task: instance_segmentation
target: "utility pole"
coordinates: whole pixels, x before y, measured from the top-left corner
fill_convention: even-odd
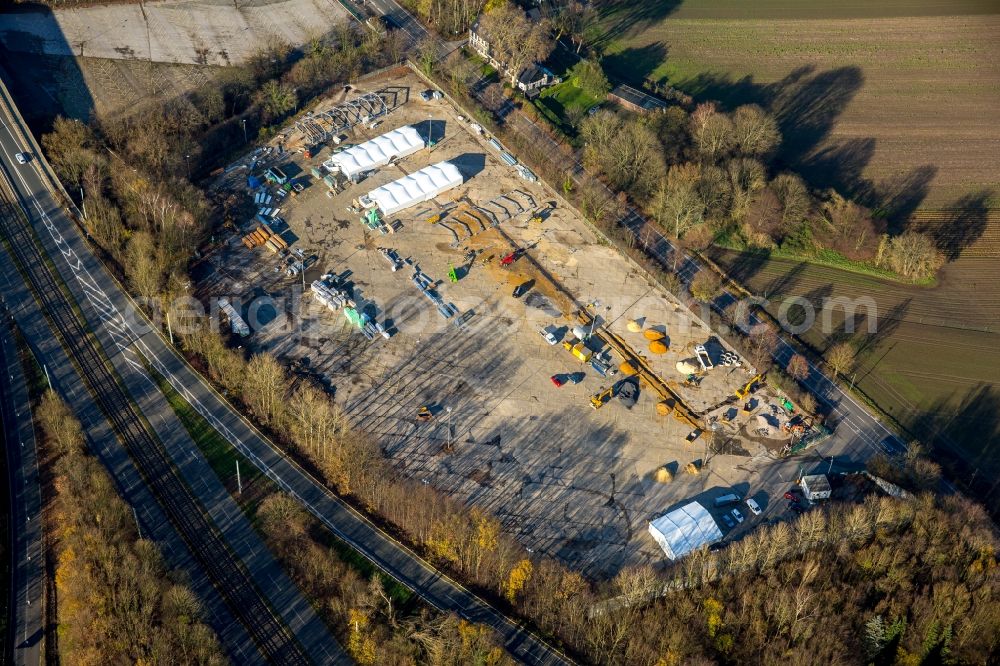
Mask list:
[[[167,324],[169,337],[171,345],[174,345],[174,341],[172,333],[172,329],[170,321],[169,310],[166,313],[166,322]]]
[[[85,198],[83,186],[80,187],[81,201],[81,205],[84,219],[87,218],[85,202]]]
[[[44,369],[48,386],[50,390],[52,389],[52,385],[51,381],[47,367],[47,365],[43,365],[43,369]]]
[[[238,486],[238,494],[241,495],[242,493],[242,488],[240,472],[239,467],[239,462],[237,458],[236,463],[236,471]]]
[[[139,523],[136,510],[134,506],[132,506],[132,510],[137,530],[138,538],[142,539],[141,529]]]
[[[190,155],[186,154],[185,157],[186,163],[187,179],[190,180],[190,168],[189,159]]]
[[[450,452],[453,447],[452,439],[451,418],[452,409],[450,406],[446,408],[447,416],[448,443],[448,451]]]
[[[242,125],[244,136],[244,144],[248,143],[247,133],[246,126],[246,118],[242,119]]]

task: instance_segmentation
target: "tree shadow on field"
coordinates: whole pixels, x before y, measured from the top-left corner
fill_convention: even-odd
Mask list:
[[[789,290],[793,288],[808,265],[806,261],[800,261],[783,273],[774,278],[760,293],[761,296],[768,299],[774,299],[788,294]]]
[[[985,189],[963,196],[947,207],[949,213],[942,219],[931,225],[918,222],[912,226],[915,231],[927,233],[933,238],[938,249],[948,261],[956,261],[962,252],[973,244],[983,235],[989,222],[990,203],[994,195],[992,190]]]
[[[614,80],[618,80],[638,83],[647,79],[651,73],[668,58],[668,48],[661,42],[655,42],[650,44],[638,47],[629,47],[619,52],[608,54],[602,58],[601,64],[607,74]]]
[[[975,499],[983,503],[994,519],[1000,518],[1000,391],[996,385],[980,384],[964,392],[940,399],[917,416],[911,424],[906,424],[924,443],[932,445],[932,457],[942,465],[947,475]]]
[[[875,210],[889,222],[890,229],[900,230],[912,213],[922,202],[937,171],[935,165],[921,165],[904,174],[879,182],[866,179],[862,174],[875,154],[876,140],[870,137],[831,140],[830,136],[838,120],[865,83],[864,71],[858,66],[844,66],[818,72],[812,64],[794,70],[780,80],[770,83],[756,83],[751,75],[736,80],[729,75],[713,72],[699,74],[674,85],[701,100],[718,100],[721,110],[730,111],[743,104],[758,104],[772,113],[778,122],[782,141],[771,165],[773,173],[788,169],[798,173],[815,189],[833,188]]]
[[[597,41],[598,46],[606,45],[623,36],[641,31],[645,27],[659,22],[672,13],[682,4],[682,0],[644,0],[638,1],[630,0],[623,2],[610,2],[606,1],[598,3],[598,17],[603,29],[601,38]]]

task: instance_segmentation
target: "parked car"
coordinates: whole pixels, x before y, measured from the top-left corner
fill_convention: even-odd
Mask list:
[[[753,515],[757,516],[761,514],[761,508],[757,502],[753,498],[748,498],[745,503]]]
[[[734,508],[730,513],[736,521],[738,523],[742,523],[744,519],[742,515],[739,510]]]
[[[26,164],[28,160],[28,154],[21,152],[19,152],[15,154],[16,161],[20,164]]]
[[[727,527],[731,529],[735,527],[735,523],[730,515],[727,513],[722,516],[723,520]]]
[[[806,509],[801,504],[795,503],[790,503],[789,508],[793,511],[797,513],[803,513]]]
[[[784,493],[784,498],[794,503],[798,501],[797,496],[790,491]]]
[[[555,345],[559,342],[555,334],[558,329],[554,325],[550,325],[540,330],[540,333],[549,345]]]
[[[586,376],[584,372],[577,372],[567,375],[567,381],[572,384],[577,384],[581,382]]]
[[[557,374],[550,377],[551,382],[558,388],[562,386],[565,382],[565,379],[563,375]]]

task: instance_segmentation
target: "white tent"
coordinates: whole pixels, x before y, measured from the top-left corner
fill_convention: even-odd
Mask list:
[[[704,545],[715,543],[723,538],[721,531],[713,518],[705,508],[697,502],[692,502],[669,513],[649,523],[648,531],[672,561]]]
[[[394,159],[409,155],[425,147],[425,141],[413,126],[403,126],[361,144],[354,146],[331,156],[323,165],[330,171],[340,170],[347,178],[354,180],[363,172],[384,166]]]
[[[410,206],[429,200],[440,194],[461,184],[463,179],[455,164],[445,161],[427,167],[369,192],[362,200],[363,205],[367,201],[379,208],[386,217]]]

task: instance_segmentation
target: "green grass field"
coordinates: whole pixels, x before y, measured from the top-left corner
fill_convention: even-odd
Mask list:
[[[565,134],[572,137],[576,135],[576,130],[568,120],[568,115],[575,114],[579,117],[583,117],[590,108],[602,101],[592,97],[576,86],[572,80],[568,79],[557,85],[545,89],[534,101],[535,106],[548,120]]]

